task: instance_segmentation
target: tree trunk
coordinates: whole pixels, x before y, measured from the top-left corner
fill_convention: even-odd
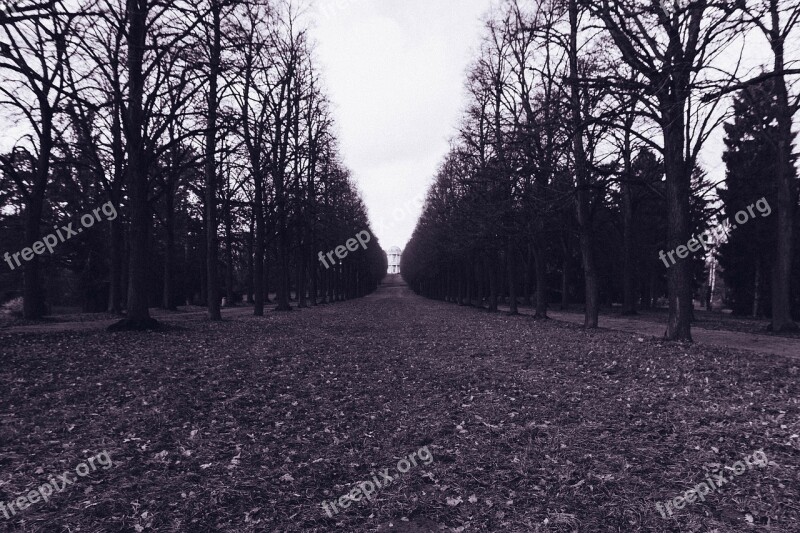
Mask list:
[[[124,238],[123,218],[118,215],[110,224],[110,274],[108,311],[117,314],[122,314],[124,292],[123,271],[125,263],[125,257],[126,244]],[[122,184],[125,173],[124,161],[125,157],[122,136],[123,131],[120,104],[122,97],[120,93],[121,87],[117,74],[115,74],[114,94],[115,98],[112,108],[113,115],[111,132],[113,165],[113,181],[110,189],[110,199],[117,213],[122,213],[120,206]],[[118,66],[115,61],[114,66],[115,73]]]
[[[220,302],[218,280],[218,246],[216,208],[217,191],[216,184],[217,180],[216,171],[216,144],[218,97],[218,73],[220,64],[221,44],[221,7],[217,0],[212,0],[211,6],[212,20],[212,41],[210,51],[209,78],[205,140],[205,208],[207,287],[208,301],[208,318],[213,321],[221,320]]]
[[[660,102],[662,117],[662,128],[664,140],[664,158],[666,177],[668,236],[667,234],[668,249],[674,250],[688,241],[689,229],[690,173],[686,167],[683,154],[684,144],[684,104],[671,98],[671,94],[660,95]],[[691,341],[692,299],[691,275],[688,260],[679,260],[667,270],[669,309],[668,326],[664,337],[669,340]]]
[[[108,311],[117,314],[122,314],[123,284],[123,271],[125,244],[123,227],[121,217],[118,217],[109,222],[111,239],[110,246],[110,275]],[[111,199],[118,213],[121,212],[118,201]]]
[[[291,311],[290,300],[289,244],[288,233],[288,229],[286,219],[286,208],[285,193],[283,184],[276,184],[276,193],[278,232],[277,261],[277,277],[276,294],[277,304],[276,311]]]
[[[496,252],[492,251],[487,256],[486,263],[489,280],[489,301],[488,310],[491,312],[496,312],[498,308],[498,284],[497,279],[498,275],[497,270]]]
[[[318,272],[319,270],[317,261],[312,261],[309,267],[310,291],[310,302],[311,306],[317,306],[318,302]]]
[[[249,224],[249,230],[247,234],[246,246],[247,256],[247,266],[246,303],[251,304],[255,303],[253,294],[255,283],[254,279],[255,271],[254,257],[255,249],[254,237],[256,229],[255,224],[254,210],[251,209],[251,212]]]
[[[30,192],[30,199],[26,202],[25,217],[25,243],[30,246],[41,238],[41,221],[50,170],[50,158],[53,144],[52,137],[52,112],[45,96],[40,101],[40,107],[42,111],[39,153],[38,152],[33,186]],[[31,260],[24,263],[23,278],[23,316],[27,319],[39,319],[46,313],[45,297],[40,277],[40,267],[38,254],[33,254]]]
[[[529,307],[532,305],[531,299],[532,287],[531,281],[533,270],[532,264],[533,260],[530,244],[528,244],[525,251],[524,260],[522,267],[522,305]]]
[[[255,184],[254,201],[254,206],[256,222],[256,232],[254,240],[255,248],[253,284],[254,282],[254,316],[264,316],[264,306],[266,294],[265,275],[265,223],[263,209],[263,177],[259,175],[254,177]]]
[[[577,216],[579,228],[579,240],[584,274],[585,290],[585,328],[596,328],[598,324],[599,298],[598,282],[594,257],[592,223],[590,212],[590,195],[588,169],[583,139],[584,126],[581,110],[581,99],[578,81],[579,74],[577,45],[578,17],[577,0],[570,0],[569,5],[570,31],[570,51],[569,55],[571,84],[571,111],[573,131],[573,141],[576,181],[576,198]]]
[[[306,283],[306,262],[305,245],[301,242],[298,248],[296,271],[297,269],[297,292],[298,308],[307,308]]]
[[[566,236],[562,235],[562,248],[563,252],[562,261],[561,284],[561,310],[565,310],[568,309],[569,304],[568,289],[569,287],[568,283],[569,265],[570,255]]]
[[[473,304],[474,278],[474,268],[471,258],[465,263],[465,277],[466,289],[465,287],[466,294],[465,298],[466,300],[465,305],[471,307]]]
[[[776,191],[775,195],[777,226],[775,257],[773,264],[771,289],[772,320],[770,329],[774,332],[795,331],[799,328],[792,320],[791,311],[791,280],[794,212],[796,208],[797,197],[792,185],[795,169],[792,159],[792,111],[789,106],[788,95],[784,75],[777,75],[774,82],[777,110],[778,136],[778,162],[775,179]],[[784,52],[784,37],[773,37],[771,43],[774,54],[774,72],[783,72],[785,67]],[[780,28],[778,0],[770,0],[770,9],[773,33],[777,33]]]
[[[263,283],[264,303],[271,303],[272,301],[269,296],[270,294],[270,274],[271,264],[266,249],[265,250],[264,265],[263,272],[264,274],[263,279]]]
[[[752,311],[752,316],[755,318],[759,318],[761,315],[760,311],[761,303],[761,286],[760,282],[761,274],[761,261],[757,257],[756,262],[754,278],[754,295]]]
[[[162,309],[175,310],[174,283],[174,244],[175,240],[174,231],[175,218],[174,213],[174,197],[172,183],[172,177],[167,177],[167,193],[165,196],[165,241],[163,278]]]
[[[544,252],[544,248],[540,241],[540,237],[535,237],[533,243],[533,248],[536,286],[536,309],[533,317],[540,319],[547,319],[547,283],[546,262]]]
[[[23,266],[23,316],[27,319],[37,319],[44,316],[46,309],[44,296],[40,278],[38,255],[34,254],[30,261],[25,262]],[[40,240],[40,226],[43,208],[44,195],[34,194],[26,206],[25,221],[25,243],[30,244]]]
[[[511,238],[509,238],[507,244],[507,273],[508,277],[509,299],[510,314],[514,315],[518,314],[517,293],[517,265],[515,249]]]
[[[643,300],[643,307],[647,309],[652,309],[655,304],[655,300],[657,292],[658,275],[655,269],[651,266],[648,271],[647,285]]]
[[[275,145],[272,150],[276,154],[273,159],[276,163],[274,174],[274,180],[276,212],[276,225],[277,241],[276,266],[277,276],[276,289],[277,311],[291,311],[290,298],[289,243],[289,230],[287,222],[286,164],[290,129],[289,125],[292,124],[293,100],[286,97],[287,107],[285,121],[279,117],[276,124]],[[284,95],[290,94],[294,73],[293,64],[290,64],[287,79],[281,89],[281,97],[279,101],[284,101]]]
[[[226,273],[226,302],[227,306],[234,306],[236,302],[234,291],[235,272],[234,267],[233,241],[232,218],[230,202],[228,201],[224,211],[226,235],[225,233]]]
[[[127,166],[131,213],[130,222],[130,252],[128,272],[127,319],[112,328],[117,329],[148,329],[157,326],[157,322],[149,316],[149,287],[147,273],[150,266],[150,260],[148,252],[148,239],[151,221],[150,207],[148,200],[148,166],[146,162],[142,136],[145,120],[142,104],[144,87],[144,78],[142,70],[143,58],[146,42],[146,21],[147,15],[146,0],[127,0],[127,11],[130,17],[128,36],[128,85],[129,91],[127,121],[127,143],[128,161]]]
[[[465,304],[467,288],[466,269],[462,261],[457,260],[456,273],[457,273],[456,298],[456,304],[459,306],[464,306]]]
[[[623,223],[623,304],[622,315],[636,315],[636,289],[635,284],[636,276],[634,256],[634,238],[633,215],[632,182],[633,178],[631,156],[631,136],[632,120],[626,121],[625,144],[623,152],[624,162],[624,178],[621,185]]]

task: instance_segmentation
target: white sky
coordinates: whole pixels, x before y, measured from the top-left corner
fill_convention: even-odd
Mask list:
[[[317,56],[338,127],[338,135],[345,165],[352,170],[368,208],[371,222],[384,250],[394,245],[404,247],[413,232],[427,188],[449,148],[448,140],[455,134],[466,99],[463,87],[469,62],[475,57],[482,31],[482,17],[489,9],[491,0],[314,0],[315,22],[313,35],[317,42]]]
[[[317,57],[337,124],[344,162],[352,170],[368,208],[371,223],[385,250],[394,245],[404,247],[410,237],[420,213],[420,205],[436,171],[449,149],[448,140],[455,135],[466,101],[464,82],[469,64],[476,57],[480,39],[484,32],[482,21],[490,8],[491,0],[312,0],[313,36],[317,43]],[[725,177],[721,159],[723,130],[718,128],[701,154],[701,163],[715,182]],[[770,54],[755,31],[744,48],[745,64],[750,67],[770,60]],[[743,44],[739,40],[730,46],[723,61],[729,69],[734,64]]]

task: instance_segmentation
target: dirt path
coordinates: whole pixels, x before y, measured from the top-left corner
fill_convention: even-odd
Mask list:
[[[696,343],[735,349],[741,349],[763,354],[771,354],[800,359],[800,339],[796,339],[766,335],[709,329],[705,329],[701,326],[693,326],[692,331],[693,338]],[[91,321],[66,321],[48,324],[40,324],[10,327],[0,330],[3,333],[47,333],[93,331],[101,331],[118,320],[114,319]],[[613,330],[650,337],[663,338],[665,324],[640,320],[600,316],[600,328]],[[399,275],[388,275],[379,290],[367,298],[380,300],[415,297]],[[170,324],[179,324],[183,322],[200,319],[205,316],[206,311],[195,311],[175,313],[152,308],[151,313],[154,318]],[[560,312],[550,310],[547,315],[552,319],[579,325],[583,323],[583,314]],[[231,319],[252,315],[252,306],[239,307],[222,309],[223,319]],[[531,310],[522,307],[519,314],[532,315]],[[501,309],[507,311],[507,307],[501,305]]]
[[[765,354],[771,354],[800,359],[800,339],[795,339],[766,335],[761,335],[737,332],[704,329],[700,327],[692,327],[692,338],[696,343],[750,351]],[[600,317],[600,327],[609,329],[659,338],[663,337],[666,325],[631,319]],[[547,311],[550,318],[564,322],[583,324],[583,315],[551,311]],[[522,313],[527,315],[527,310]]]
[[[692,335],[694,342],[698,344],[745,350],[762,354],[778,355],[794,359],[800,359],[800,339],[713,329],[706,329],[701,326],[692,326]],[[624,332],[648,337],[663,338],[666,326],[665,324],[641,320],[600,316],[599,321],[600,328]],[[580,325],[584,323],[584,315],[577,313],[571,313],[548,310],[548,317],[557,321]],[[527,308],[520,308],[519,314],[533,316],[533,311]],[[498,306],[503,311],[508,311],[508,306]]]
[[[692,531],[799,533],[798,436],[800,432],[796,360],[698,344],[686,345],[608,330],[586,330],[566,322],[487,312],[418,297],[401,284],[389,283],[367,298],[255,318],[247,308],[225,310],[227,321],[209,322],[199,310],[163,317],[182,326],[161,332],[0,334],[0,502],[14,502],[50,476],[73,469],[91,455],[105,450],[114,463],[6,520],[0,515],[0,531],[50,533],[56,523],[64,531],[155,531],[167,533],[445,533],[580,533]],[[761,448],[769,459],[769,467],[752,469],[737,479],[735,490],[717,492],[668,518],[661,516],[655,504],[673,499],[707,477],[707,465],[729,466]],[[353,505],[342,497],[385,471],[393,478]],[[322,505],[340,502],[331,516]]]

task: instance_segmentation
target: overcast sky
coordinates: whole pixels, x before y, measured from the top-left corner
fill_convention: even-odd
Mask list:
[[[490,8],[491,0],[314,0],[312,9],[315,20],[313,34],[317,44],[317,56],[334,110],[344,162],[352,171],[369,210],[370,220],[385,250],[394,245],[404,247],[411,235],[420,212],[419,206],[436,171],[448,150],[448,140],[455,134],[466,99],[463,87],[467,68],[476,53],[483,30],[482,21]],[[725,170],[721,160],[723,131],[720,127],[701,154],[701,163],[715,182],[723,178]],[[770,55],[755,31],[744,50],[745,63],[751,66],[769,62]],[[734,63],[742,48],[739,40],[726,51]]]
[[[454,135],[465,101],[463,86],[467,68],[477,49],[482,27],[481,22],[492,0],[315,0],[316,23],[313,33],[318,44],[317,54],[329,96],[333,103],[344,162],[352,170],[369,210],[370,220],[384,250],[394,245],[404,247],[411,235],[420,212],[419,204],[449,147],[448,140]]]

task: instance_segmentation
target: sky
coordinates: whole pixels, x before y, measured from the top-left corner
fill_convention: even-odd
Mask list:
[[[338,136],[345,165],[351,170],[367,206],[372,227],[384,249],[394,246],[404,248],[412,233],[429,185],[449,149],[449,140],[456,133],[461,113],[466,105],[464,86],[467,68],[476,54],[482,32],[482,22],[492,0],[315,0],[313,9],[316,21],[311,32],[317,44],[316,55],[338,127]]]
[[[476,55],[491,0],[312,0],[313,31],[318,63],[333,107],[344,163],[351,170],[367,206],[372,226],[384,250],[396,245],[404,248],[414,229],[426,191],[449,148],[449,140],[454,136],[467,101],[464,86],[468,67]],[[731,42],[722,61],[729,67],[743,54],[747,67],[770,62],[770,53],[756,33],[745,41]],[[719,182],[725,175],[721,158],[723,129],[714,132],[701,153],[700,161],[712,181]]]

